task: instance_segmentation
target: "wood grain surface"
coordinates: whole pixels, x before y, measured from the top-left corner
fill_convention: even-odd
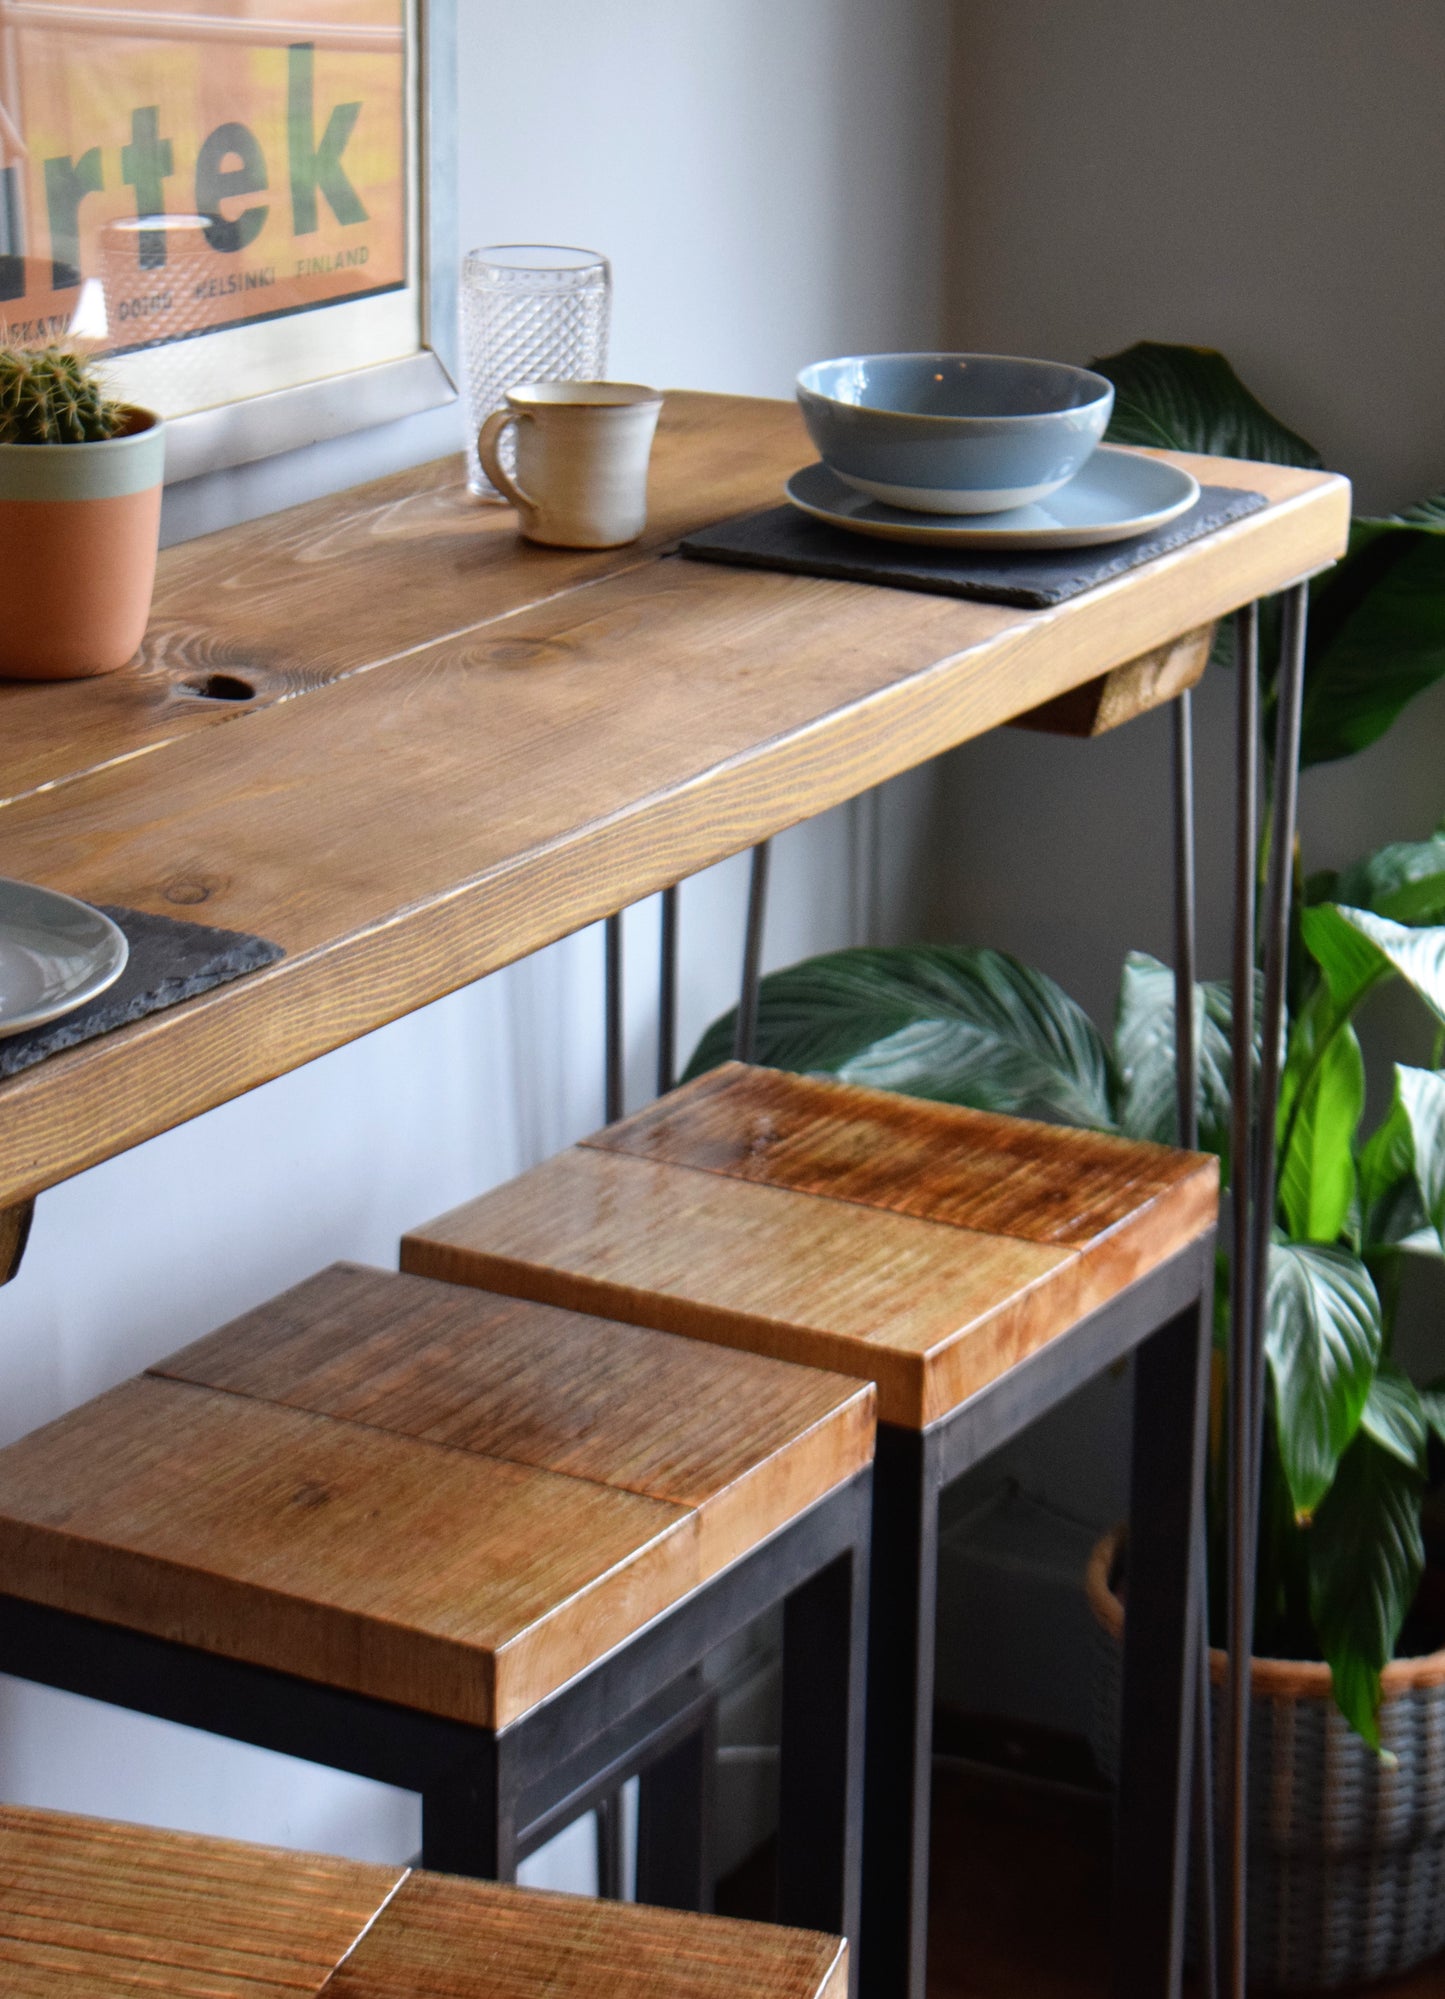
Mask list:
[[[466,487],[461,459],[443,459],[162,551],[147,637],[135,662],[117,675],[49,687],[0,681],[0,804],[199,730],[212,728],[644,562],[697,526],[757,504],[808,455],[801,421],[777,421],[789,406],[696,394],[672,395],[663,405],[649,485],[649,523],[640,542],[603,552],[545,549],[520,540],[511,508],[479,502]]]
[[[0,1992],[17,1999],[305,1999],[324,1991],[328,1999],[647,1999],[846,1999],[847,1947],[840,1939],[773,1926],[513,1888],[16,1807],[0,1805]]]
[[[39,1602],[465,1722],[501,1727],[689,1590],[697,1573],[697,1524],[692,1512],[624,1492],[154,1377],[140,1377],[0,1452],[0,1589]]]
[[[7,1805],[0,1807],[0,1990],[7,1999],[109,1999],[146,1992],[156,1999],[294,1999],[317,1992],[403,1878],[406,1871]]]
[[[427,529],[410,536],[407,513],[443,508],[445,479],[435,471],[397,476],[376,505],[329,501],[188,546],[156,614],[203,622],[210,644],[238,656],[270,614],[269,537],[275,537],[289,617],[318,616],[337,636],[284,642],[303,679],[318,648],[332,664],[302,698],[245,704],[229,723],[141,741],[125,726],[94,742],[56,706],[14,729],[14,689],[0,696],[0,872],[81,895],[260,933],[285,946],[282,963],[37,1065],[0,1086],[0,1205],[6,1205],[460,986],[599,917],[1156,648],[1333,557],[1346,534],[1348,485],[1334,476],[1220,461],[1187,461],[1216,481],[1265,490],[1268,508],[1052,611],[1032,612],[685,561],[643,548],[629,567],[596,566],[539,594],[532,558],[510,537],[473,622],[459,629],[458,585]],[[676,463],[664,456],[658,534],[773,499],[779,474],[804,451],[791,406],[682,396],[669,400]],[[470,512],[441,539],[501,541],[499,529]],[[45,759],[63,742],[67,775]]]
[[[0,1285],[7,1283],[18,1273],[28,1240],[33,1219],[33,1201],[27,1200],[9,1207],[0,1208]]]
[[[1213,623],[1146,654],[1016,717],[1012,726],[1044,733],[1087,739],[1106,733],[1173,699],[1198,684],[1205,671],[1218,627]]]
[[[872,1456],[873,1398],[852,1380],[753,1356],[713,1351],[682,1338],[472,1289],[339,1264],[158,1365],[151,1372],[626,1491],[694,1511],[698,1530],[698,1580],[713,1575],[865,1466]]]
[[[1146,1226],[1157,1233],[1161,1257],[1214,1223],[1218,1163],[1201,1155],[1077,1128],[1042,1123],[730,1061],[582,1142],[586,1145],[1030,1242],[1082,1249]]]
[[[327,1987],[327,1999],[567,1999],[846,1999],[848,1947],[839,1939],[780,1927],[468,1882],[413,1872]]]
[[[1193,1154],[730,1064],[502,1187],[405,1237],[401,1255],[405,1269],[683,1332],[697,1338],[826,1366],[875,1381],[881,1419],[917,1428],[937,1419],[1215,1224],[1218,1162]]]
[[[686,1340],[479,1297],[398,1275],[345,1268],[322,1276],[163,1365],[0,1452],[0,1591],[458,1720],[502,1727],[870,1462],[874,1397],[854,1380],[700,1348]]]

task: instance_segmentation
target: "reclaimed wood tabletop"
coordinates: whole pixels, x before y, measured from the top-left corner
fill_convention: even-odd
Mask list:
[[[1331,562],[1345,546],[1349,485],[1335,475],[1225,460],[1178,458],[1209,481],[1263,492],[1265,508],[1047,611],[680,560],[675,544],[690,528],[776,502],[785,476],[812,455],[793,405],[679,392],[668,397],[655,454],[647,535],[621,551],[556,551],[520,543],[510,511],[479,506],[464,489],[460,459],[441,461],[165,551],[148,636],[136,663],[105,679],[57,685],[0,685],[0,873],[84,898],[258,933],[285,948],[278,964],[47,1059],[0,1084],[0,1210],[1000,724],[1018,719]]]

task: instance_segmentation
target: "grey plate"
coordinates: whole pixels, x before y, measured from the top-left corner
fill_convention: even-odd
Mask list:
[[[71,897],[15,880],[0,878],[0,1037],[16,1034],[60,1017],[96,997],[114,983],[126,965],[129,948],[124,934],[108,917]]]
[[[908,511],[875,501],[848,485],[820,461],[795,474],[786,482],[786,497],[803,512],[840,529],[873,538],[908,544],[1005,549],[1064,548],[1101,545],[1155,530],[1186,510],[1200,498],[1198,482],[1177,467],[1122,447],[1099,446],[1072,480],[1045,500],[995,514],[945,517]]]

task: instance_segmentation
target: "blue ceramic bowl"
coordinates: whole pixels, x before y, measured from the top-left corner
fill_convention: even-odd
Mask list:
[[[1111,414],[1115,390],[1105,378],[1088,370],[1050,361],[972,354],[886,354],[840,358],[812,364],[798,376],[797,395],[807,427],[820,456],[839,477],[879,501],[917,511],[945,514],[995,513],[1041,500],[1071,479],[1099,443]]]

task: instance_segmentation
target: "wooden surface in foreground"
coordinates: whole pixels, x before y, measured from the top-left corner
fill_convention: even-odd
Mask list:
[[[838,1939],[799,1931],[500,1886],[11,1806],[0,1806],[0,1990],[10,1999],[303,1999],[325,1991],[329,1999],[663,1999],[846,1999],[848,1950]]]
[[[586,924],[1108,673],[1333,560],[1346,540],[1349,486],[1335,475],[1217,460],[1181,459],[1211,481],[1262,490],[1269,506],[1055,609],[1031,612],[868,586],[689,562],[669,552],[688,528],[776,502],[783,477],[811,455],[794,407],[782,403],[678,393],[668,398],[658,439],[648,537],[629,549],[596,553],[545,551],[519,542],[508,510],[482,507],[465,494],[459,460],[423,467],[165,552],[149,638],[138,663],[107,679],[43,687],[0,685],[0,873],[82,897],[259,933],[285,947],[280,964],[68,1051],[0,1084],[0,1209],[464,985]]]

